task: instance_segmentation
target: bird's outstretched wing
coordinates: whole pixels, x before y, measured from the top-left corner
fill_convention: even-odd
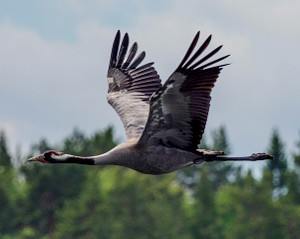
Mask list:
[[[144,131],[139,141],[139,144],[161,144],[170,147],[176,147],[188,150],[195,150],[200,142],[202,135],[204,131],[209,111],[211,96],[211,91],[221,70],[224,65],[214,65],[219,62],[229,56],[229,55],[213,60],[207,61],[220,50],[222,45],[200,58],[200,56],[208,46],[211,39],[211,35],[207,38],[201,46],[192,54],[193,51],[196,47],[200,33],[198,31],[184,57],[178,67],[165,83],[162,88],[153,95],[150,100],[150,111],[148,120]]]
[[[143,131],[149,114],[149,99],[151,95],[161,87],[161,82],[159,76],[153,66],[153,62],[142,65],[140,65],[145,57],[145,51],[142,52],[136,57],[138,46],[136,42],[134,42],[128,52],[129,38],[127,32],[124,36],[120,45],[120,31],[118,31],[115,37],[112,48],[111,55],[107,77],[108,81],[108,91],[107,98],[109,102],[119,115],[123,123],[126,133],[127,139],[135,138],[139,138]]]

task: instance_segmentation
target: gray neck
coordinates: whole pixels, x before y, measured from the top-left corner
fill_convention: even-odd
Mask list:
[[[55,161],[51,162],[54,163],[70,163],[77,164],[96,165],[110,165],[115,164],[116,160],[116,158],[112,156],[110,152],[108,152],[103,154],[94,156],[87,156],[85,157],[68,154],[66,154],[59,156],[53,157]]]
[[[109,151],[105,153],[100,155],[94,156],[91,158],[94,160],[94,164],[97,165],[112,165],[116,164],[117,160],[118,160],[116,156],[117,155],[115,155],[110,151]]]
[[[65,154],[61,156],[56,156],[55,159],[56,163],[74,163],[78,164],[99,165],[118,165],[129,166],[132,162],[131,157],[132,159],[132,150],[128,147],[129,143],[125,143],[120,145],[119,145],[109,151],[105,153],[100,155],[84,157],[67,154]]]

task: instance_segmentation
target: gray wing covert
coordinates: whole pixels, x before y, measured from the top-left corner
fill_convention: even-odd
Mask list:
[[[225,65],[220,65],[214,66],[214,64],[228,57],[229,55],[211,61],[207,63],[207,61],[221,49],[222,45],[203,57],[198,59],[207,47],[211,39],[211,34],[196,51],[193,55],[192,55],[199,38],[200,32],[198,32],[192,42],[183,59],[175,71],[164,84],[162,88],[153,95],[150,101],[150,111],[148,120],[143,134],[140,139],[139,144],[160,144],[171,147],[175,147],[187,150],[195,150],[200,142],[205,128],[209,110],[212,90],[220,72]]]
[[[161,87],[161,82],[158,74],[153,66],[153,62],[142,65],[140,65],[145,57],[145,51],[142,52],[136,57],[138,46],[136,42],[134,42],[128,52],[129,40],[128,34],[126,33],[120,46],[120,31],[118,31],[115,37],[112,49],[108,72],[107,76],[108,82],[108,92],[107,97],[108,101],[116,111],[122,120],[126,133],[127,139],[135,138],[139,138],[143,131],[148,117],[149,109],[149,99],[151,95]]]

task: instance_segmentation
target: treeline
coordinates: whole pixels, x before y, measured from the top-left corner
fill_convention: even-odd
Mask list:
[[[286,155],[284,143],[278,132],[274,130],[270,138],[268,152],[274,155],[274,160],[268,162],[262,170],[261,177],[254,177],[251,171],[236,165],[224,162],[207,164],[200,167],[192,167],[168,175],[156,176],[143,175],[127,169],[118,167],[97,167],[73,165],[55,165],[25,164],[17,167],[12,164],[18,160],[10,155],[4,133],[0,133],[0,239],[77,239],[136,239],[217,239],[221,238],[230,239],[268,239],[297,239],[300,234],[300,138],[294,155]],[[76,130],[59,145],[50,145],[44,138],[32,147],[32,155],[53,148],[74,154],[83,155],[100,154],[112,148],[116,143],[111,127],[87,137],[83,132]],[[209,138],[212,143],[207,144],[205,138],[202,142],[203,147],[212,148],[230,153],[230,144],[224,127],[219,127]],[[25,158],[31,155],[21,155],[17,158]]]

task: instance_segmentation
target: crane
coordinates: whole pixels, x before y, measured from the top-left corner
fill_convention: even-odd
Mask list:
[[[127,167],[142,173],[157,175],[171,172],[187,166],[215,161],[251,161],[272,159],[271,155],[264,153],[255,153],[248,156],[239,157],[227,156],[221,151],[214,151],[198,148],[205,128],[209,110],[212,90],[221,71],[227,64],[215,65],[229,56],[228,54],[214,60],[210,60],[222,47],[222,45],[204,55],[213,36],[210,35],[199,45],[200,31],[197,32],[179,65],[163,85],[160,78],[152,63],[141,64],[146,55],[144,51],[138,54],[138,45],[135,41],[129,48],[129,37],[127,33],[122,38],[119,30],[114,38],[107,76],[108,88],[107,99],[109,104],[113,107],[120,117],[126,132],[126,141],[118,145],[104,154],[84,157],[68,154],[54,150],[49,150],[28,160],[29,162],[36,161],[44,163],[70,163],[92,165],[115,165]]]

